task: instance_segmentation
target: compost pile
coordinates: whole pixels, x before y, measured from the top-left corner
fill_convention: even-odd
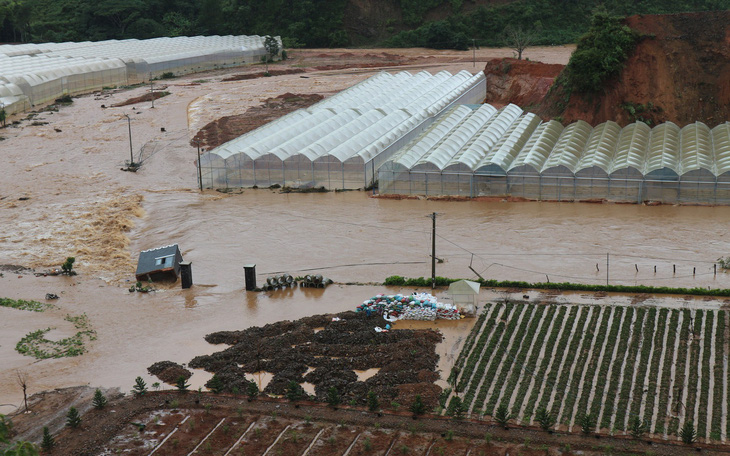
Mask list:
[[[398,295],[386,295],[380,294],[364,302],[356,308],[356,312],[363,312],[367,315],[376,314],[382,316],[388,321],[405,320],[427,320],[432,321],[437,319],[457,320],[463,318],[456,306],[450,304],[438,302],[436,298],[430,294],[426,293],[419,293],[407,296]]]
[[[240,331],[215,332],[206,336],[208,343],[230,345],[228,349],[209,355],[196,357],[188,365],[193,368],[202,368],[214,374],[223,383],[222,391],[244,394],[250,381],[244,375],[265,371],[272,373],[273,377],[263,391],[268,394],[283,395],[291,380],[300,383],[307,382],[314,385],[316,400],[324,401],[329,388],[336,387],[344,402],[365,405],[368,392],[373,390],[381,401],[394,401],[404,404],[410,402],[416,392],[421,395],[427,406],[436,406],[441,388],[432,383],[440,377],[436,371],[438,358],[434,347],[443,339],[439,332],[432,330],[397,330],[376,332],[374,328],[384,324],[383,317],[374,314],[368,315],[364,312],[343,312],[345,313],[313,316],[294,321],[284,321]],[[377,373],[364,381],[359,381],[356,372],[373,368],[380,368]]]

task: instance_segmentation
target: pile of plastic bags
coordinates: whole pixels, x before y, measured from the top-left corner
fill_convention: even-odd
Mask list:
[[[386,295],[380,294],[364,302],[356,308],[356,312],[365,312],[369,314],[375,313],[382,316],[389,321],[394,321],[402,319],[413,320],[430,320],[441,319],[456,320],[464,317],[460,314],[458,309],[453,304],[442,303],[438,302],[436,298],[430,294],[426,293],[415,293],[412,295]]]

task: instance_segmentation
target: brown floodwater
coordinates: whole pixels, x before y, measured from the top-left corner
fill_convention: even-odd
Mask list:
[[[726,229],[730,208],[546,203],[456,202],[376,199],[362,192],[314,194],[282,194],[272,190],[247,190],[235,195],[195,191],[195,150],[187,142],[199,127],[220,116],[239,113],[265,98],[287,92],[331,94],[368,76],[361,71],[264,78],[260,80],[190,86],[184,78],[167,87],[172,94],[155,102],[155,107],[100,108],[144,93],[144,88],[113,94],[107,98],[83,97],[56,113],[42,114],[38,120],[49,124],[6,129],[0,146],[5,161],[0,188],[0,264],[17,264],[41,269],[59,265],[68,256],[77,256],[78,277],[37,277],[6,272],[0,279],[0,297],[42,300],[47,292],[59,294],[58,308],[39,314],[0,307],[0,413],[11,412],[23,396],[15,379],[17,370],[29,373],[29,393],[81,384],[130,390],[138,374],[150,384],[156,380],[145,372],[150,364],[164,359],[186,364],[195,356],[224,349],[203,341],[208,332],[238,329],[316,314],[349,310],[377,293],[409,293],[414,290],[345,283],[381,283],[387,275],[430,276],[431,221],[426,215],[437,211],[437,275],[474,278],[470,265],[485,278],[536,281],[606,283],[606,253],[610,253],[609,283],[667,286],[727,288],[730,282],[724,273],[713,274],[713,261],[730,253]],[[186,261],[192,261],[194,287],[188,290],[158,284],[159,291],[147,294],[129,293],[138,251],[178,242]],[[98,337],[82,357],[38,361],[18,354],[14,346],[27,332],[52,327],[49,337],[65,337],[74,330],[63,317],[86,313]],[[317,272],[338,282],[325,289],[292,289],[260,294],[244,292],[243,264],[256,263],[259,285],[270,274],[286,272],[296,276]],[[399,323],[395,327],[436,327],[445,334],[439,367],[445,377],[473,320]],[[633,298],[610,295],[604,298],[582,293],[548,296],[530,290],[530,300],[630,303]],[[125,112],[131,115],[135,151],[145,145],[145,166],[136,174],[119,171],[130,150]],[[646,303],[687,304],[682,298],[650,298]],[[205,383],[206,374],[196,371],[190,382],[195,389]],[[507,295],[500,291],[480,294],[480,303]],[[693,304],[715,306],[722,303],[697,300]],[[445,63],[441,69],[459,70]]]

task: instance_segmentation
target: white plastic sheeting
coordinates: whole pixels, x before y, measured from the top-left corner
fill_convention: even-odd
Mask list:
[[[622,128],[614,122],[606,122],[595,127],[579,121],[565,127],[554,121],[545,122],[512,104],[497,111],[485,105],[467,113],[462,106],[447,113],[383,165],[378,174],[381,193],[476,196],[510,196],[543,200],[587,200],[600,199],[637,202],[649,200],[676,203],[730,204],[730,121],[711,129],[700,121],[681,128],[670,122],[651,128],[640,121]]]
[[[200,36],[192,37],[158,38],[147,40],[113,40],[94,42],[27,44],[23,45],[0,45],[0,102],[10,114],[28,109],[34,105],[46,103],[64,95],[87,93],[104,87],[134,84],[158,77],[167,72],[182,74],[256,62],[265,54],[264,38],[259,36]]]
[[[454,75],[444,71],[434,74],[423,71],[416,74],[404,72],[394,74],[382,72],[304,110],[296,111],[260,128],[209,151],[200,159],[204,187],[235,187],[280,185],[298,187],[325,187],[329,189],[354,189],[369,186],[376,176],[377,168],[405,143],[425,130],[441,115],[459,104],[482,103],[486,93],[485,77],[481,72],[475,75],[462,71]],[[471,114],[472,110],[463,106],[456,109],[465,114]]]

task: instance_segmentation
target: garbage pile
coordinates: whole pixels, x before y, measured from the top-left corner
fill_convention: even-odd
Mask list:
[[[406,296],[400,294],[394,295],[386,295],[380,294],[364,302],[356,308],[356,312],[376,313],[383,316],[387,321],[406,320],[427,320],[432,321],[438,319],[456,320],[464,318],[454,304],[439,303],[435,297],[428,293],[416,293]]]

